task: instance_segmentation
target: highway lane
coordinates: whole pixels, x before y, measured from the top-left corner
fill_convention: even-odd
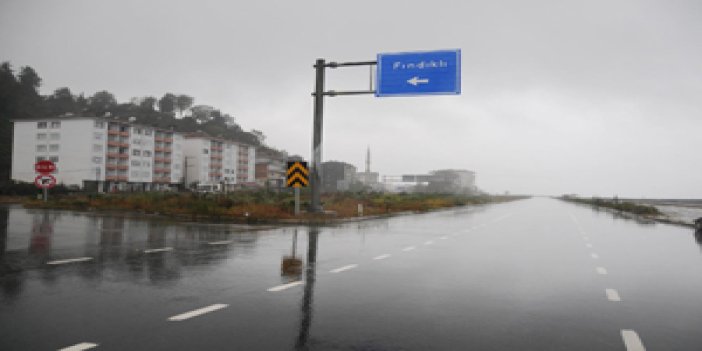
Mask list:
[[[131,349],[351,350],[454,350],[459,349],[520,350],[699,350],[702,339],[696,328],[702,321],[702,254],[689,229],[663,225],[644,225],[557,200],[536,198],[524,201],[349,224],[328,228],[288,228],[251,233],[232,232],[223,227],[155,223],[131,220],[105,232],[104,221],[82,225],[79,217],[64,216],[52,222],[51,249],[40,253],[20,243],[35,242],[34,231],[20,226],[45,221],[44,213],[10,213],[3,260],[20,263],[20,273],[4,273],[0,281],[4,290],[0,307],[0,330],[9,331],[0,341],[0,350],[57,349],[70,346],[112,350]],[[305,263],[305,275],[280,276],[280,260],[292,252],[294,232],[298,232],[296,250]],[[316,249],[309,258],[309,238],[316,238]],[[48,263],[85,257],[91,259],[52,265]],[[83,227],[102,230],[98,239]]]

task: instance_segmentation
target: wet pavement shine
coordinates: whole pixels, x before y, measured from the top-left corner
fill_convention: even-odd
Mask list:
[[[250,231],[226,224],[183,223],[63,211],[26,210],[16,206],[0,207],[0,350],[537,350],[702,350],[702,246],[690,228],[638,222],[553,199],[536,198],[520,201],[315,228],[297,227]]]

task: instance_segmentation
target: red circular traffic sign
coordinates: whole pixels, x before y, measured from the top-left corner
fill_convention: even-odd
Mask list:
[[[34,182],[37,187],[41,189],[49,189],[53,188],[56,184],[56,178],[53,176],[49,174],[43,174],[36,177]]]
[[[37,173],[44,174],[49,174],[55,172],[56,168],[55,164],[52,161],[48,160],[43,160],[36,163],[35,164],[35,170]]]

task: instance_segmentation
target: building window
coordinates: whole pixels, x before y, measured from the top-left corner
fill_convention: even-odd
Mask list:
[[[102,121],[95,121],[94,126],[96,128],[103,129],[104,127],[104,122]]]
[[[141,145],[141,139],[136,139],[131,142],[135,145]]]
[[[57,144],[51,144],[49,147],[49,151],[56,152],[59,150],[59,145]]]
[[[209,150],[207,149],[203,149],[203,154],[208,154],[209,152]]]
[[[102,163],[103,159],[102,157],[93,157],[92,159],[93,163],[100,164]]]
[[[140,150],[136,149],[135,148],[132,152],[132,155],[135,156],[140,156],[141,154]]]
[[[147,171],[143,171],[145,172],[141,172],[142,177],[150,177],[150,173]]]
[[[37,128],[40,129],[46,129],[47,127],[47,122],[37,122]]]
[[[60,134],[58,133],[50,133],[49,135],[49,139],[52,140],[59,140],[60,138]]]
[[[152,164],[148,161],[143,161],[143,166],[148,167],[152,166],[150,165]]]
[[[47,146],[45,145],[37,145],[36,147],[36,151],[39,152],[46,152],[47,150]]]
[[[143,152],[143,156],[146,157],[151,157],[151,151],[147,150],[144,150]]]
[[[37,140],[46,140],[47,136],[47,134],[45,133],[38,133],[37,136]]]
[[[38,156],[37,158],[36,156],[36,162],[38,162],[46,160],[46,157],[42,156]]]
[[[102,152],[103,150],[103,145],[98,144],[94,144],[93,147],[93,152]]]
[[[51,156],[50,155],[49,160],[55,163],[57,163],[59,161],[59,157],[57,156]]]
[[[150,136],[151,134],[152,136],[152,130],[150,129],[145,129],[144,131],[144,135]]]
[[[60,128],[61,124],[61,122],[59,121],[52,121],[51,124],[51,128]]]
[[[135,171],[132,171],[131,174],[132,177],[139,177],[139,172]]]
[[[103,133],[95,132],[94,135],[94,139],[97,140],[102,140],[103,138]]]
[[[141,165],[140,161],[136,160],[132,160],[131,163],[131,165],[136,167],[141,166]]]

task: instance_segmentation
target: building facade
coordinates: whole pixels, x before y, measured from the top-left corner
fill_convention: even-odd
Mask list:
[[[62,117],[14,121],[14,134],[12,162],[12,179],[31,183],[35,178],[34,163],[43,160],[51,160],[56,164],[57,170],[54,175],[59,183],[74,187],[104,191],[142,191],[170,189],[182,182],[182,136],[178,133],[106,118],[90,117]]]
[[[347,191],[352,190],[353,185],[356,183],[356,167],[348,163],[336,161],[330,161],[321,163],[322,187],[322,191],[327,193],[332,192]]]
[[[249,145],[220,138],[211,137],[204,133],[193,133],[185,135],[183,153],[186,168],[185,177],[188,187],[206,191],[230,191],[245,186],[255,185],[255,148]]]
[[[281,189],[286,186],[286,180],[287,154],[283,152],[263,146],[256,149],[255,175],[256,181],[258,185],[272,189]]]

